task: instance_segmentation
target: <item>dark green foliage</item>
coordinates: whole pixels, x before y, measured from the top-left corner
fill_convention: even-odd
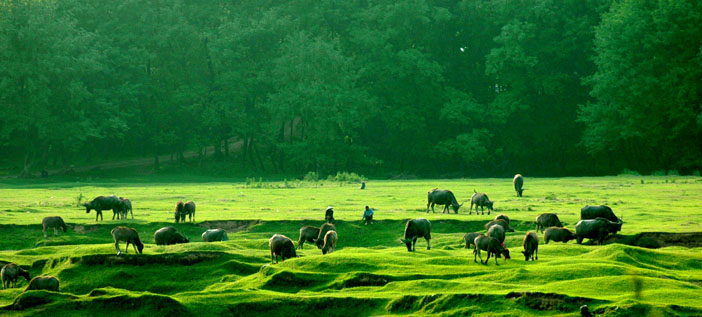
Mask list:
[[[72,173],[72,168],[103,161],[148,158],[140,172],[165,170],[179,173],[197,168],[205,174],[236,173],[259,176],[264,173],[300,177],[311,171],[308,180],[322,179],[339,171],[354,171],[377,176],[432,176],[535,175],[612,174],[628,168],[647,174],[656,170],[678,170],[685,174],[702,169],[702,85],[702,30],[702,8],[698,1],[530,0],[516,2],[475,0],[345,1],[329,0],[243,1],[0,0],[0,152],[0,174]],[[105,173],[83,168],[80,173]]]

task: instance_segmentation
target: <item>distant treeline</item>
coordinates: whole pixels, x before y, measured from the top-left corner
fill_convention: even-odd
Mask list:
[[[659,170],[698,171],[702,165],[702,1],[549,0],[500,1],[474,0],[349,0],[239,1],[207,0],[0,0],[0,163],[3,169],[24,173],[123,158],[152,157],[158,169],[158,156],[171,154],[186,164],[212,164],[261,173],[302,174],[312,170],[323,175],[345,170],[371,175],[385,173],[434,176],[576,175],[611,174],[627,169],[645,173]],[[214,155],[191,155],[213,147]]]

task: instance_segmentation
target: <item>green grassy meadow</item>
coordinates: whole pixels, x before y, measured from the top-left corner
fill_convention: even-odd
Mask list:
[[[611,316],[702,315],[702,241],[690,248],[683,244],[651,249],[617,243],[603,245],[550,243],[539,245],[539,261],[525,263],[520,242],[526,232],[535,230],[534,219],[539,213],[554,212],[573,232],[581,206],[607,204],[625,221],[620,235],[629,236],[645,232],[702,233],[702,177],[620,176],[616,177],[526,178],[524,197],[516,197],[510,179],[407,180],[368,181],[365,191],[353,183],[261,182],[263,183],[143,180],[123,182],[118,179],[86,182],[0,184],[0,261],[15,262],[30,269],[31,275],[55,275],[61,280],[60,293],[40,291],[22,292],[28,283],[22,279],[17,288],[0,290],[0,315],[120,315],[242,315],[295,316],[311,312],[334,315],[410,315],[419,314],[509,316],[578,315],[582,303],[601,314]],[[299,257],[272,265],[267,240],[275,233],[284,234],[297,243],[301,225],[322,225],[326,206],[334,206],[338,238],[337,251],[324,257],[319,249],[306,243]],[[513,259],[484,264],[474,263],[472,251],[464,248],[462,237],[466,232],[484,231],[484,224],[500,213],[508,215],[516,232],[509,233],[505,242]],[[113,194],[132,199],[135,220],[111,220],[112,211],[104,211],[104,221],[95,222],[95,210],[87,215],[77,201]],[[407,219],[425,217],[432,222],[432,249],[427,251],[424,239],[418,239],[416,252],[410,253],[400,241]],[[145,246],[143,255],[116,255],[110,232],[118,224],[136,228]],[[435,187],[452,190],[464,205],[458,214],[441,214],[442,207],[436,207],[436,213],[426,213],[426,192]],[[190,237],[191,243],[172,246],[155,246],[152,232],[171,224]],[[173,209],[177,200],[193,200],[197,203],[196,223],[173,224]],[[467,214],[473,189],[487,193],[495,203],[495,214]],[[60,215],[69,225],[68,232],[44,239],[41,230],[42,217]],[[226,228],[230,242],[202,243],[199,235],[208,228]],[[366,226],[360,223],[364,205],[374,207],[376,223]]]

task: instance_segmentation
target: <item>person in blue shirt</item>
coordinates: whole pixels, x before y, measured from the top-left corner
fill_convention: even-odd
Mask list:
[[[373,209],[369,208],[369,206],[365,206],[365,211],[364,211],[362,220],[365,220],[365,225],[372,224],[373,222],[372,223],[374,213]]]

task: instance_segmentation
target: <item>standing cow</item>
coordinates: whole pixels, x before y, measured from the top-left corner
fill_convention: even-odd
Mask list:
[[[423,237],[427,242],[427,250],[430,250],[431,228],[431,223],[427,219],[423,218],[418,218],[407,221],[404,234],[404,239],[399,240],[406,245],[409,252],[415,251],[415,247],[417,239]]]
[[[180,201],[176,204],[175,213],[175,223],[181,222],[185,222],[186,214],[188,217],[190,222],[194,222],[195,216],[196,205],[193,201],[189,201],[186,203]]]
[[[98,196],[90,202],[82,204],[86,209],[86,213],[89,213],[93,208],[96,212],[96,221],[98,221],[98,216],[102,222],[103,216],[102,211],[113,209],[113,216],[120,212],[122,207],[122,203],[117,196],[111,195],[113,196]]]
[[[545,244],[549,244],[549,241],[562,242],[567,243],[568,241],[576,239],[576,235],[572,233],[569,229],[565,228],[554,227],[550,227],[545,230],[544,236]]]
[[[322,249],[322,254],[324,255],[335,251],[337,240],[338,242],[338,236],[336,232],[337,231],[329,231],[325,234],[324,239],[324,245]]]
[[[613,222],[621,222],[620,218],[616,217],[611,208],[605,205],[595,206],[589,206],[587,205],[581,209],[581,220],[591,219],[595,219],[599,217],[607,219]]]
[[[427,214],[431,205],[432,213],[435,213],[434,206],[437,205],[444,205],[443,213],[447,213],[450,205],[457,214],[459,209],[463,204],[458,204],[454,194],[449,190],[444,190],[434,189],[428,192]]]
[[[475,238],[474,242],[475,246],[473,253],[474,253],[474,262],[477,262],[475,257],[480,257],[481,264],[487,264],[491,255],[494,255],[496,265],[498,265],[497,258],[504,255],[504,260],[511,259],[508,249],[503,246],[497,239],[483,235],[482,234]],[[480,253],[480,250],[487,251],[488,255],[487,259],[484,262]]]
[[[586,238],[597,241],[601,245],[608,234],[615,234],[621,230],[622,222],[613,222],[604,218],[595,218],[597,219],[582,220],[577,223],[575,227],[576,229],[576,243],[581,244],[583,239]]]
[[[538,231],[540,230],[542,234],[545,228],[554,227],[563,227],[563,226],[559,219],[557,215],[553,213],[541,213],[536,218],[536,230]]]
[[[120,211],[118,215],[119,218],[120,216],[122,220],[127,219],[127,215],[131,213],[132,220],[134,220],[132,205],[131,201],[128,199],[123,197],[119,197],[120,203],[121,201]],[[115,217],[113,213],[113,221]]]
[[[524,190],[523,186],[524,180],[523,176],[520,174],[516,174],[513,179],[513,182],[514,188],[517,194],[517,197],[522,197],[523,190]]]
[[[497,239],[500,243],[504,243],[505,237],[505,231],[503,227],[499,225],[495,224],[490,227],[487,231],[487,236]]]
[[[49,229],[53,229],[54,231],[54,235],[58,237],[58,228],[62,229],[64,233],[67,231],[67,227],[65,223],[61,217],[59,216],[49,216],[51,217],[47,217],[43,218],[42,223],[44,239],[45,238],[47,237],[47,230]]]
[[[315,245],[319,248],[317,249],[322,249],[324,244],[324,238],[325,236],[328,231],[336,231],[336,229],[334,225],[330,223],[325,223],[320,227],[319,232],[319,233],[316,240],[315,241]]]
[[[502,219],[496,219],[498,220],[493,220],[487,223],[486,222],[485,228],[486,230],[490,228],[490,227],[494,225],[498,225],[502,227],[503,228],[505,232],[515,232],[515,231],[509,224],[509,223]]]
[[[487,207],[488,209],[488,216],[492,210],[493,212],[493,204],[494,202],[489,200],[488,196],[484,193],[478,193],[478,192],[474,190],[474,193],[471,198],[471,206],[469,210],[469,214],[472,214],[473,205],[475,205],[476,216],[478,213],[478,207],[481,207],[482,214],[484,214],[484,208]]]
[[[314,243],[319,236],[320,234],[320,228],[318,228],[311,226],[305,226],[299,229],[300,234],[297,248],[300,249],[304,249],[304,246],[303,248],[305,242]]]
[[[19,276],[24,277],[28,281],[30,281],[30,275],[28,271],[23,269],[15,263],[9,263],[4,265],[0,271],[0,277],[2,280],[3,289],[8,288],[13,288],[16,286]]]

